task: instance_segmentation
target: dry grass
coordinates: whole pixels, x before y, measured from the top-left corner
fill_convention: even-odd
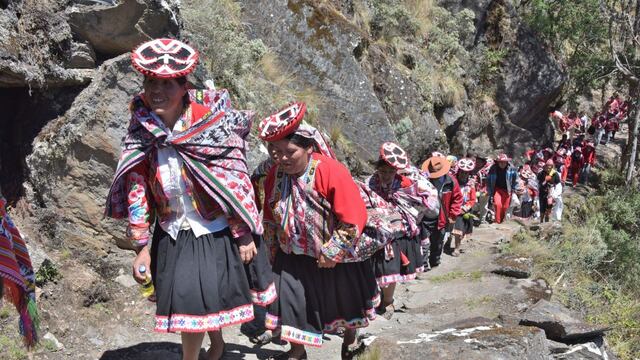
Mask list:
[[[419,33],[422,35],[427,35],[431,29],[433,25],[432,18],[433,14],[434,0],[406,0],[405,5],[413,15],[419,27]]]

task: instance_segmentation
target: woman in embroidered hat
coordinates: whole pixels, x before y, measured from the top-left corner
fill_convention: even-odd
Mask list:
[[[462,241],[470,235],[473,231],[473,223],[474,217],[471,211],[477,202],[476,193],[476,187],[471,175],[476,165],[474,160],[469,158],[462,158],[457,163],[458,170],[456,175],[462,194],[462,203],[460,215],[457,218],[452,231],[453,239],[451,248],[453,248],[452,256],[456,257],[460,255]]]
[[[423,260],[426,266],[434,267],[439,266],[446,237],[457,218],[460,214],[463,198],[458,182],[453,176],[449,175],[450,164],[445,157],[433,156],[424,162],[421,167],[422,171],[426,173],[437,191],[440,202],[439,216],[434,219],[423,219],[421,225],[425,232],[429,232],[429,248],[423,247]]]
[[[512,194],[515,188],[517,177],[517,169],[510,164],[511,159],[504,153],[498,156],[495,160],[495,163],[489,170],[487,185],[488,185],[489,207],[495,206],[495,221],[499,224],[504,220],[510,201]]]
[[[107,200],[106,216],[128,219],[127,235],[137,254],[133,262],[133,277],[142,283],[148,275],[142,269],[150,269],[157,303],[155,330],[161,332],[181,332],[183,359],[196,360],[206,331],[212,343],[207,359],[220,359],[225,351],[221,328],[250,321],[254,318],[252,302],[265,306],[275,300],[275,286],[261,237],[262,227],[244,157],[244,137],[248,132],[252,114],[231,109],[227,91],[188,91],[186,76],[195,68],[198,53],[186,44],[174,39],[156,39],[140,45],[132,54],[133,66],[144,75],[143,91],[131,101],[131,119],[118,166]]]
[[[553,160],[549,159],[545,164],[543,170],[538,174],[537,178],[539,185],[539,199],[541,222],[546,222],[550,220],[560,221],[563,207],[561,195],[562,193],[562,185],[559,173],[557,171]]]
[[[399,170],[422,176],[420,172],[411,165],[406,152],[397,144],[390,142],[386,142],[380,146],[379,160],[376,164],[376,172],[365,181],[366,186],[395,207],[402,215],[405,231],[402,237],[392,242],[376,253],[372,259],[377,281],[383,292],[382,302],[378,309],[378,313],[390,318],[394,310],[393,306],[396,283],[415,279],[416,275],[424,269],[420,245],[420,229],[418,223],[423,212],[418,208],[426,206],[432,208],[437,208],[437,196],[435,190],[426,178],[413,180],[409,177],[399,174]]]
[[[379,303],[379,295],[370,259],[352,262],[346,262],[354,253],[367,219],[367,211],[359,190],[347,169],[323,149],[317,147],[318,143],[306,129],[300,126],[306,107],[303,103],[293,103],[260,123],[260,137],[273,145],[277,161],[266,176],[264,207],[265,236],[276,249],[273,267],[279,298],[271,307],[267,319],[267,328],[281,328],[281,339],[291,342],[291,350],[274,358],[281,359],[306,359],[305,346],[322,347],[324,333],[330,333],[345,328],[342,351],[343,357],[350,357],[353,349],[349,345],[356,343],[356,329],[367,326],[370,319],[375,318],[375,308]]]

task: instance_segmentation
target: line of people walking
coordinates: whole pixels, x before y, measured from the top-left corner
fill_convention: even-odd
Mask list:
[[[400,145],[387,141],[380,146],[374,174],[358,181],[336,157],[324,133],[304,122],[306,103],[293,102],[258,123],[258,137],[265,142],[269,157],[255,169],[246,168],[246,140],[251,131],[252,112],[233,109],[227,90],[190,90],[186,76],[193,71],[198,58],[197,50],[175,39],[156,39],[140,45],[132,54],[132,66],[144,76],[143,91],[131,101],[131,121],[124,140],[120,161],[107,199],[106,216],[128,219],[126,232],[136,254],[131,271],[138,282],[146,281],[139,268],[151,269],[156,301],[155,331],[181,333],[184,359],[197,359],[206,332],[211,342],[207,359],[221,359],[226,348],[221,329],[234,324],[254,324],[253,342],[264,343],[276,339],[290,343],[291,348],[274,359],[307,359],[306,347],[322,347],[325,333],[342,334],[342,358],[351,358],[361,349],[357,329],[367,326],[377,315],[389,317],[394,313],[394,295],[396,283],[414,280],[419,273],[440,265],[445,244],[450,243],[451,256],[459,256],[475,225],[486,219],[499,223],[512,216],[560,220],[562,209],[562,171],[547,150],[531,150],[527,163],[517,168],[505,153],[493,159],[470,154],[460,159],[435,152],[417,168]]]

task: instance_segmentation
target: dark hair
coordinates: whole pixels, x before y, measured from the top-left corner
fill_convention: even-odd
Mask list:
[[[376,161],[375,166],[376,167],[374,168],[379,169],[383,167],[388,167],[393,168],[393,166],[391,165],[383,159],[381,158],[380,158]]]
[[[293,133],[286,136],[285,139],[289,140],[292,143],[296,145],[305,149],[308,149],[309,147],[313,147],[315,142],[314,139],[305,137],[297,134]]]

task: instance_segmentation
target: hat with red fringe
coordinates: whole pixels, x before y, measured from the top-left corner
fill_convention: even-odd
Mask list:
[[[131,58],[132,64],[136,70],[147,76],[162,78],[177,78],[186,76],[194,70],[199,56],[197,51],[190,46],[176,39],[161,38],[149,41],[142,44],[132,51]]]
[[[404,169],[408,166],[409,162],[407,154],[400,146],[392,142],[384,142],[380,148],[380,159],[384,160],[388,164],[393,167],[397,169]]]
[[[280,140],[292,133],[298,128],[306,112],[306,104],[302,102],[292,102],[274,114],[262,120],[259,125],[259,136],[263,141],[271,142]]]

